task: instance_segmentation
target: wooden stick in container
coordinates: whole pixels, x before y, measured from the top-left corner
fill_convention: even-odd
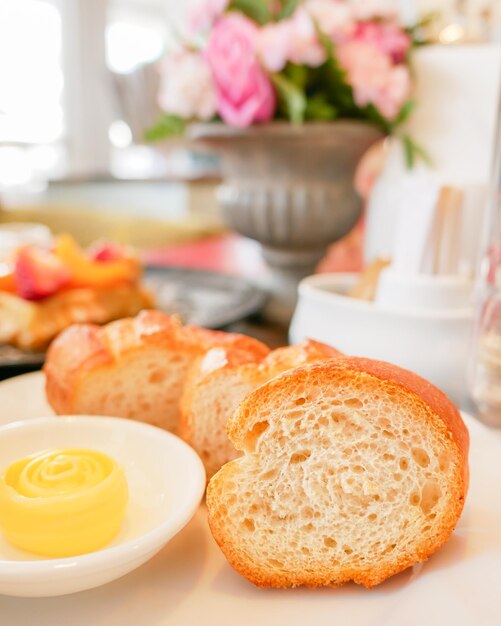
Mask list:
[[[384,258],[378,258],[367,266],[360,274],[356,283],[349,291],[347,295],[353,298],[370,301],[374,300],[380,275],[383,269],[390,264],[390,259]]]
[[[432,239],[433,243],[433,254],[432,273],[437,274],[453,274],[457,273],[459,269],[460,249],[460,240],[462,213],[463,192],[459,189],[449,186],[445,186],[441,189],[437,205]]]

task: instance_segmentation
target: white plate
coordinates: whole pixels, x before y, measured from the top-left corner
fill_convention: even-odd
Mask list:
[[[35,556],[12,546],[0,535],[0,594],[35,597],[63,595],[92,588],[114,580],[141,565],[159,551],[195,515],[205,488],[205,473],[202,463],[194,451],[177,437],[160,429],[133,421],[109,417],[64,417],[49,417],[15,422],[0,427],[0,471],[15,460],[49,448],[89,448],[107,453],[120,464],[126,475],[129,491],[129,496],[124,523],[117,537],[106,547],[93,553],[69,558],[49,559]]]
[[[203,506],[190,524],[155,557],[134,572],[105,586],[78,594],[56,598],[28,599],[0,596],[0,624],[11,626],[85,626],[103,624],[110,626],[203,626],[211,625],[261,626],[334,626],[493,626],[501,625],[501,439],[499,434],[466,417],[471,436],[471,485],[464,513],[452,538],[440,551],[421,567],[406,571],[370,591],[351,584],[338,589],[267,590],[255,588],[230,568],[210,535]],[[18,418],[24,400],[28,414],[36,415],[36,402],[44,403],[39,374],[10,380],[0,384],[0,418],[7,422],[13,406]]]

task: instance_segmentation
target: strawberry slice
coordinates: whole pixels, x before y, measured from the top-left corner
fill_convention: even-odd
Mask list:
[[[127,254],[125,248],[120,244],[109,242],[99,242],[89,250],[89,256],[93,261],[106,262],[122,260],[127,258]]]
[[[27,300],[38,300],[54,294],[71,281],[72,274],[59,259],[48,251],[43,249],[25,246],[17,251],[14,269],[14,279],[18,295]]]

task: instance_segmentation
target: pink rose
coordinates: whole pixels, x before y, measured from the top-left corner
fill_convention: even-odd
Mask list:
[[[378,97],[376,105],[380,112],[388,119],[393,119],[398,113],[405,102],[409,99],[411,91],[411,81],[409,71],[407,67],[403,65],[397,65],[392,68],[387,77],[387,80]]]
[[[390,57],[374,47],[363,42],[352,41],[338,46],[337,51],[340,64],[347,73],[348,80],[353,87],[355,101],[360,108],[372,103],[384,117],[391,120],[396,116],[410,94],[411,83],[408,69],[402,65],[394,66]]]
[[[289,57],[289,49],[291,46],[291,31],[286,21],[273,23],[263,26],[258,33],[257,46],[258,54],[265,67],[272,72],[280,72],[285,66]]]
[[[382,52],[390,56],[395,63],[399,63],[403,61],[411,43],[410,37],[398,27],[397,23],[391,23],[387,24],[372,22],[362,22],[357,25],[354,34],[354,38],[358,41],[362,41],[373,46]]]
[[[325,51],[318,39],[315,24],[311,16],[303,7],[299,7],[291,18],[262,27],[258,33],[257,40],[257,48],[264,65],[271,71],[277,72],[282,70],[288,61],[296,64],[314,67],[321,65],[326,59]]]
[[[275,94],[270,80],[258,61],[256,51],[256,44],[258,28],[252,21],[242,15],[236,13],[223,16],[216,23],[211,32],[205,53],[216,84],[217,94],[217,109],[223,120],[230,125],[245,127],[255,122],[267,122],[274,116],[276,100]]]
[[[289,53],[289,60],[294,63],[302,65],[303,64],[313,67],[321,65],[326,60],[326,53],[319,41],[315,24],[307,10],[300,6],[291,17],[291,26],[293,34],[290,44]]]

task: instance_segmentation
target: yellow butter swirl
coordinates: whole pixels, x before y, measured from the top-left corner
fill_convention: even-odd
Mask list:
[[[127,483],[122,469],[112,458],[101,452],[85,449],[66,449],[62,450],[48,450],[14,462],[5,471],[0,479],[0,527],[8,541],[18,547],[40,555],[54,558],[73,556],[97,550],[109,543],[118,532],[123,522],[128,498]]]

